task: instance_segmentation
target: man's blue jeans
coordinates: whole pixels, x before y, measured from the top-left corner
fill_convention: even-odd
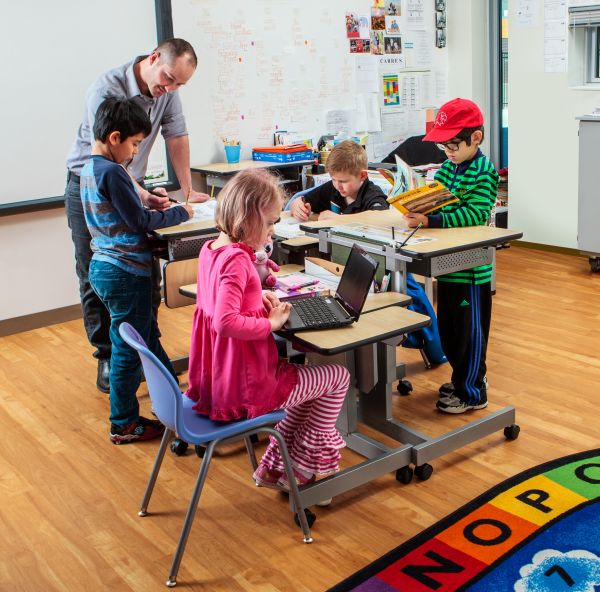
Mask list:
[[[120,426],[124,426],[139,419],[139,406],[136,394],[141,378],[141,364],[137,352],[125,343],[118,332],[121,323],[128,322],[137,330],[150,349],[175,377],[175,374],[169,359],[160,342],[157,322],[153,312],[152,291],[152,280],[150,276],[141,276],[129,273],[113,264],[92,259],[89,269],[89,278],[91,285],[109,311],[111,319],[109,334],[112,345],[110,376],[110,422]]]

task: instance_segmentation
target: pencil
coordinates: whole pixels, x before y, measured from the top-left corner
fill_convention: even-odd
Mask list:
[[[149,189],[148,192],[153,195],[159,197],[166,197],[163,195],[158,193],[154,190],[153,189]],[[179,204],[180,202],[173,198],[167,195],[168,200],[172,203]]]
[[[188,203],[191,191],[191,185],[188,189],[186,196],[185,204],[187,205]]]
[[[211,198],[212,200],[214,193],[214,186],[215,188],[214,183],[211,187],[210,199]]]

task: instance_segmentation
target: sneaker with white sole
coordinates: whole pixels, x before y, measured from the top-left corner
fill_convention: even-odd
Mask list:
[[[440,399],[436,404],[437,409],[443,412],[451,414],[459,414],[471,410],[478,410],[486,408],[488,404],[486,390],[481,390],[481,397],[479,402],[475,404],[470,404],[453,395],[447,396]]]
[[[452,382],[448,382],[441,385],[439,389],[439,394],[440,398],[447,397],[453,395],[455,391],[455,387]],[[489,387],[487,376],[484,376],[480,390],[485,390],[486,392]]]

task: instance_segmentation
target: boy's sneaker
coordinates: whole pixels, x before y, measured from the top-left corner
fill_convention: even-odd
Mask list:
[[[111,423],[110,440],[115,444],[124,444],[139,441],[149,440],[161,437],[164,432],[164,428],[163,424],[156,420],[150,420],[140,416],[137,422],[130,423],[124,426],[119,426]]]
[[[443,412],[453,414],[458,414],[463,413],[469,410],[477,410],[484,409],[488,404],[486,391],[482,389],[480,401],[476,404],[472,405],[464,401],[453,395],[447,396],[439,400],[436,404],[437,409]]]
[[[454,395],[455,388],[453,382],[449,382],[441,385],[439,389],[439,394],[440,398],[446,397]],[[486,392],[489,386],[488,383],[487,376],[485,376],[480,390],[485,390]]]

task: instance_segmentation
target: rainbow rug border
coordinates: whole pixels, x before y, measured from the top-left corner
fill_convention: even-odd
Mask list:
[[[478,582],[483,584],[482,590],[486,590],[485,578],[516,557],[520,562],[519,552],[563,520],[586,509],[594,515],[600,514],[592,505],[600,501],[600,476],[591,478],[583,473],[590,466],[600,471],[600,448],[572,454],[533,467],[503,481],[328,590],[328,592],[394,592],[399,590],[448,592],[462,590],[479,589]],[[513,540],[501,541],[503,545],[480,543],[476,548],[465,535],[475,533],[475,523],[486,528],[477,512],[483,507],[487,508],[488,521],[500,525],[506,521],[511,527],[511,535],[517,533]],[[431,558],[437,563],[441,556],[450,557],[448,566],[454,562],[461,565],[460,577],[450,575],[448,580],[441,582],[419,570],[424,565],[432,565]],[[511,564],[512,573],[521,568],[520,574],[534,572],[536,560],[542,561],[549,550],[545,549],[533,557],[534,564]],[[590,554],[592,570],[597,574],[600,569],[600,542]],[[567,572],[552,562],[555,577],[568,577]],[[560,546],[552,544],[556,537],[546,537],[545,545]],[[555,552],[571,561],[570,553]],[[483,554],[469,553],[469,548],[481,550]],[[408,578],[406,574],[416,574],[419,581]],[[552,508],[546,502],[550,499],[557,505]],[[584,554],[583,561],[589,560],[584,551],[577,551]],[[463,538],[453,536],[460,532]],[[488,527],[487,537],[492,533]],[[574,560],[583,560],[577,555]],[[414,559],[406,561],[412,554]],[[549,576],[547,571],[541,575]]]

